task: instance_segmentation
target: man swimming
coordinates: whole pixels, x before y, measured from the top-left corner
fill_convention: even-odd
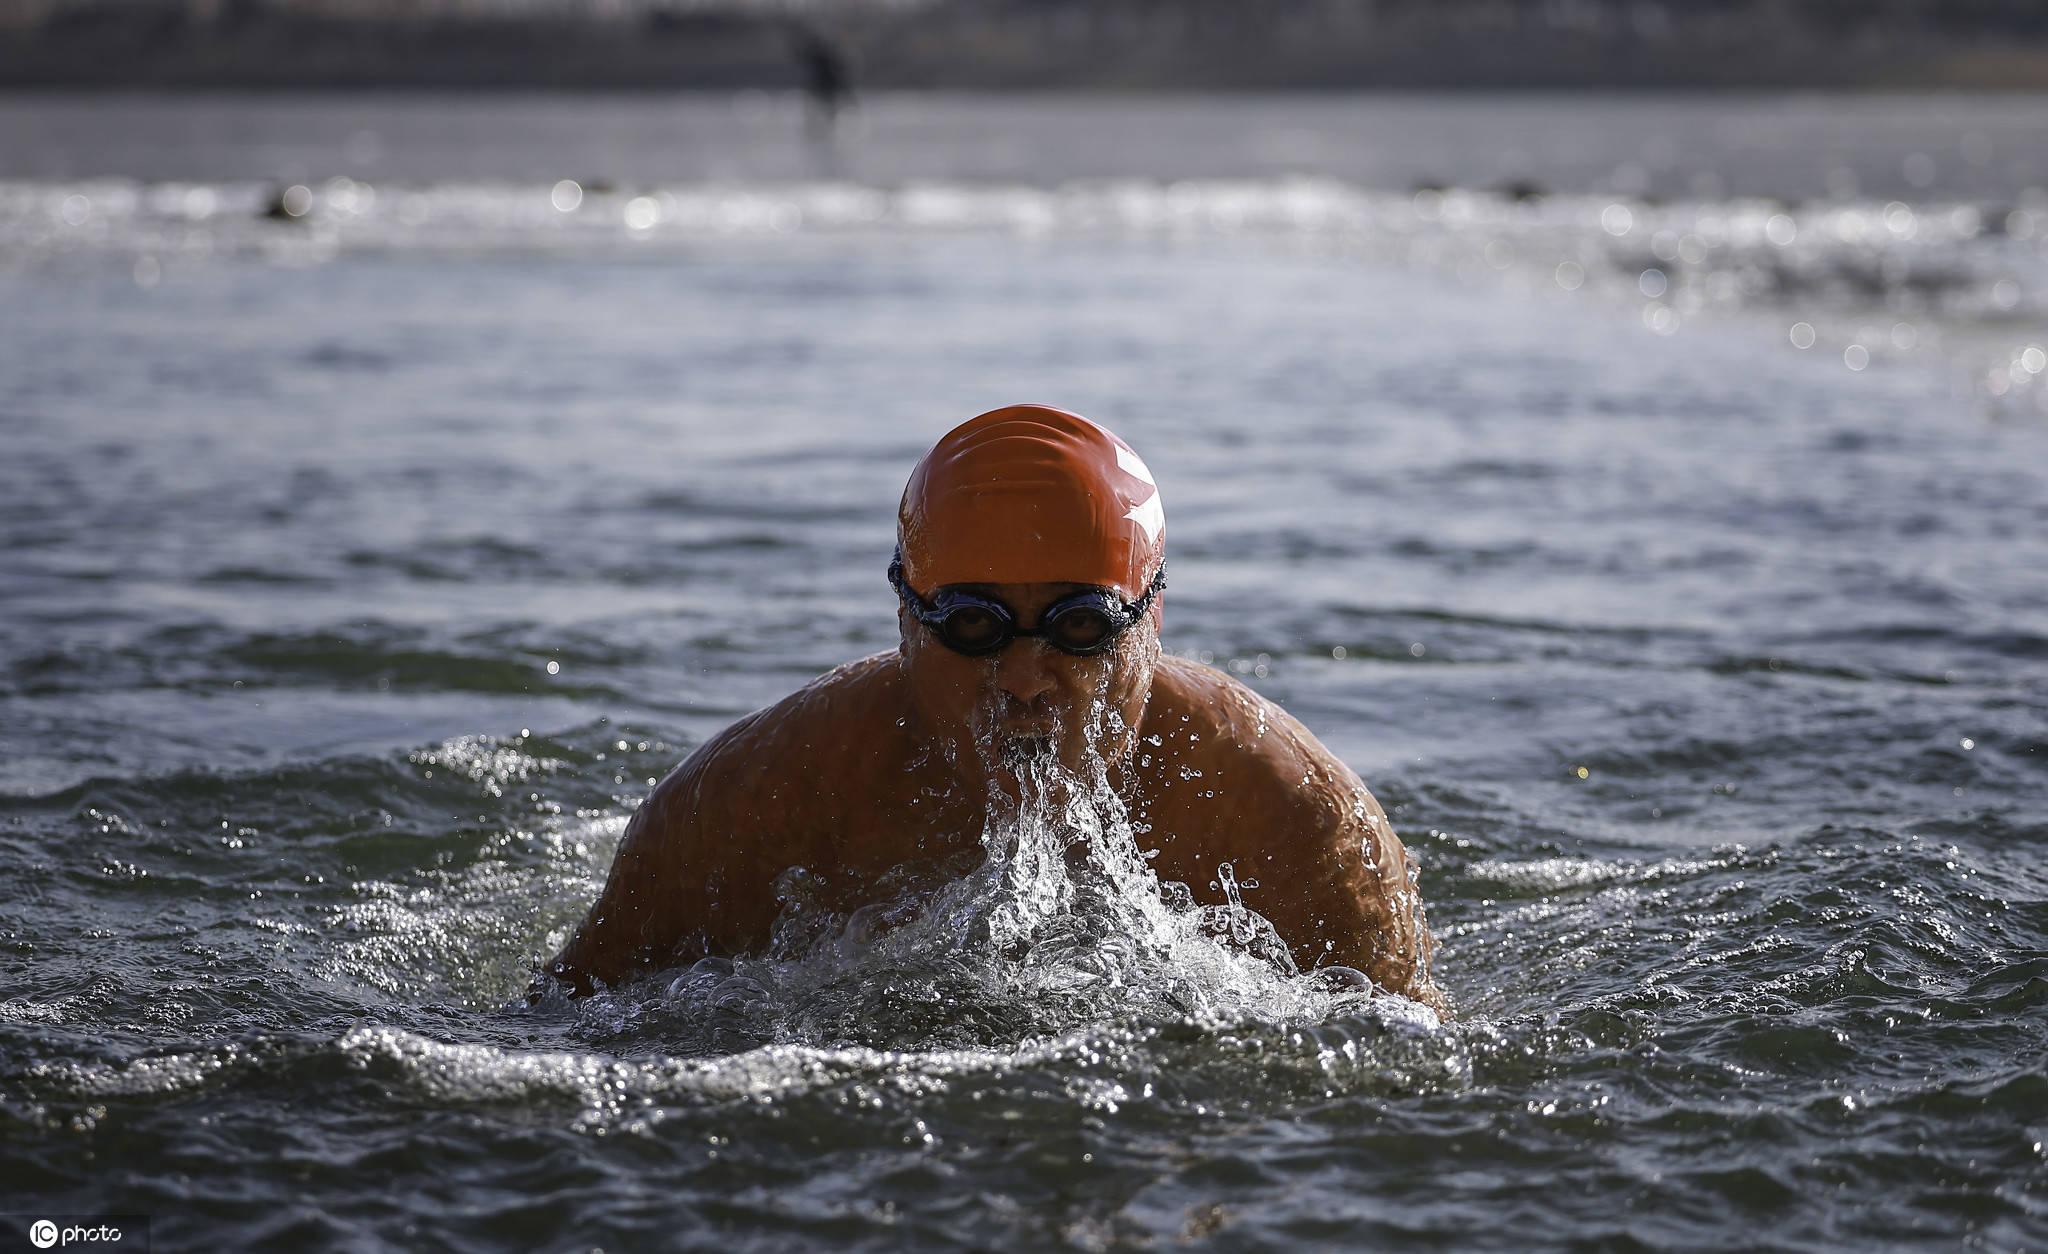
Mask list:
[[[578,995],[669,964],[763,949],[779,912],[778,879],[801,866],[851,908],[894,867],[976,849],[992,797],[1017,795],[1021,763],[1052,758],[1072,772],[1098,754],[1110,785],[1156,852],[1152,870],[1218,904],[1234,870],[1248,906],[1271,921],[1301,967],[1352,966],[1381,986],[1441,1010],[1446,1005],[1427,968],[1433,948],[1404,848],[1361,780],[1286,712],[1215,668],[1160,653],[1165,522],[1155,481],[1138,455],[1104,428],[1066,411],[1024,404],[982,414],[942,437],[913,471],[898,510],[898,551],[887,572],[899,598],[900,648],[846,664],[710,739],[665,778],[631,819],[598,902],[545,974]]]

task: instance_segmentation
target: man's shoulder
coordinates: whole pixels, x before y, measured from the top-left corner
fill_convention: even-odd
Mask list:
[[[697,804],[744,797],[762,790],[776,792],[812,776],[839,774],[854,759],[872,759],[892,751],[907,698],[898,655],[892,651],[845,663],[774,703],[734,722],[700,746],[659,786],[662,792],[689,790]]]
[[[1220,669],[1201,662],[1169,655],[1162,658],[1154,676],[1153,696],[1148,709],[1148,729],[1168,737],[1200,737],[1191,743],[1204,743],[1262,754],[1287,756],[1309,750],[1326,752],[1312,734],[1282,707]]]
[[[802,686],[779,701],[741,721],[749,737],[792,738],[797,742],[823,749],[846,745],[851,739],[868,732],[868,723],[894,728],[908,703],[908,691],[899,654],[893,650],[849,661]]]
[[[1356,777],[1308,728],[1279,705],[1219,669],[1187,658],[1164,657],[1155,675],[1153,698],[1145,730],[1175,757],[1201,770],[1217,785],[1265,805],[1320,812],[1349,808],[1349,793],[1362,786]]]

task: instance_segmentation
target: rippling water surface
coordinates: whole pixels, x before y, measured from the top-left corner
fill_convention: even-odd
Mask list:
[[[766,173],[565,188],[527,168],[306,180],[300,215],[262,216],[282,186],[195,154],[192,176],[14,162],[0,212],[0,1167],[10,1212],[146,1213],[161,1248],[644,1249],[2034,1249],[2048,1241],[2048,736],[2046,200],[2001,144],[2041,107],[1999,101],[1944,128],[1850,100],[1816,123],[1864,176],[1820,196],[1725,154],[1714,186],[1410,187],[1329,168],[1044,170],[956,178]],[[654,780],[716,729],[839,662],[895,643],[885,566],[902,478],[930,440],[966,415],[1024,398],[1090,413],[1140,447],[1163,485],[1174,565],[1165,644],[1233,671],[1299,716],[1369,782],[1420,862],[1453,1022],[1212,949],[1164,971],[1138,917],[1048,905],[1062,948],[1024,974],[993,951],[944,959],[885,929],[938,900],[961,867],[907,873],[890,919],[814,919],[806,956],[698,964],[574,1005],[516,997],[593,898],[626,818]],[[1982,176],[1915,190],[1915,153]],[[1059,114],[1057,101],[1015,104],[1020,134]]]

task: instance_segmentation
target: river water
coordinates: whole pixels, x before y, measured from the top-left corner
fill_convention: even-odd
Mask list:
[[[14,1216],[144,1216],[151,1249],[2024,1250],[2048,1244],[2048,412],[2047,103],[2018,98],[1354,99],[881,98],[828,144],[779,98],[369,98],[0,98],[0,1179]],[[720,727],[844,660],[894,646],[891,512],[910,464],[955,421],[1018,399],[1076,408],[1140,448],[1163,487],[1173,567],[1165,646],[1230,670],[1298,715],[1370,784],[1418,860],[1454,1020],[1271,969],[1221,942],[1128,940],[1173,912],[1136,873],[1042,904],[1035,967],[1003,951],[875,939],[871,921],[811,918],[805,951],[668,973],[576,1005],[517,996],[592,900],[627,817],[654,780]],[[988,838],[1013,852],[1049,838],[1011,815]],[[899,913],[961,901],[927,885]]]

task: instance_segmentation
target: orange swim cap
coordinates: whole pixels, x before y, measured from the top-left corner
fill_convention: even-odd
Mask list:
[[[924,595],[945,584],[1071,582],[1111,587],[1133,601],[1143,594],[1163,559],[1164,516],[1154,478],[1136,453],[1109,431],[1076,414],[1046,406],[1020,405],[989,411],[942,436],[912,472],[899,509],[898,538],[906,583]]]

